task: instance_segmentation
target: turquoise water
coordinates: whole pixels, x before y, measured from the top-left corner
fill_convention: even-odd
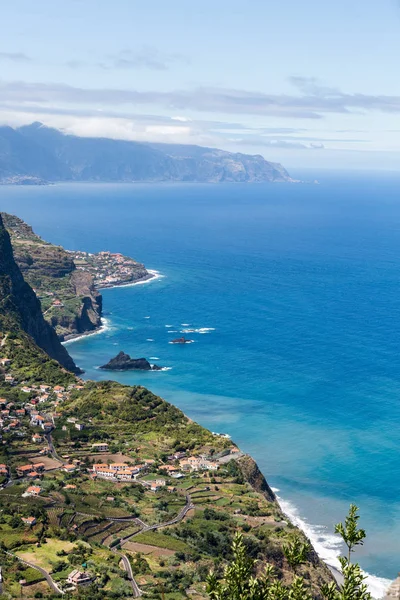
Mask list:
[[[399,176],[389,175],[319,175],[321,185],[68,185],[32,188],[0,187],[1,208],[27,219],[44,238],[72,249],[120,251],[143,261],[148,268],[157,269],[164,276],[148,284],[103,291],[107,327],[103,332],[68,344],[68,349],[90,379],[110,377],[96,368],[121,350],[172,369],[163,372],[114,374],[120,382],[144,384],[214,431],[227,432],[256,459],[288,512],[304,526],[321,554],[332,563],[340,548],[331,533],[334,523],[342,519],[350,502],[358,503],[369,539],[357,555],[364,569],[378,578],[394,578],[400,567],[400,431],[400,375],[399,352],[400,316],[400,225]],[[182,347],[167,343],[186,326],[197,329],[210,328],[209,332],[186,334],[196,342]],[[375,588],[383,583],[374,578]]]

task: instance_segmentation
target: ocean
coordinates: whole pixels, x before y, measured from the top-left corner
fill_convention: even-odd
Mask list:
[[[289,515],[305,529],[321,556],[334,565],[341,547],[333,532],[334,524],[343,519],[352,501],[360,507],[361,525],[367,529],[367,541],[356,553],[377,598],[400,569],[400,336],[400,175],[385,173],[314,173],[321,184],[218,184],[57,185],[45,187],[0,187],[0,208],[24,218],[45,239],[65,247],[94,252],[105,249],[131,255],[162,276],[143,285],[103,290],[106,325],[100,333],[68,343],[68,350],[90,379],[110,378],[110,374],[97,369],[121,350],[168,368],[161,372],[112,374],[123,383],[146,385],[209,429],[230,434],[240,447],[254,457]],[[181,347],[168,343],[183,334],[195,342]]]

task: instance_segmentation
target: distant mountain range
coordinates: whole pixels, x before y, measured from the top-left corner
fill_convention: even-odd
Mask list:
[[[250,155],[191,145],[169,144],[155,144],[100,138],[90,138],[67,135],[56,129],[47,127],[40,123],[35,123],[15,129],[7,126],[0,127],[0,183],[31,184],[41,184],[60,181],[118,182],[153,181],[210,182],[289,182],[293,181],[282,165],[267,161],[260,155]]]

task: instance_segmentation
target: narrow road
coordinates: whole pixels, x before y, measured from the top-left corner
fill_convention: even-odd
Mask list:
[[[124,567],[124,569],[127,573],[132,587],[133,595],[136,598],[141,597],[142,593],[137,584],[135,579],[134,578],[133,573],[130,562],[127,556],[123,554],[120,554]]]
[[[58,461],[63,465],[65,464],[65,461],[58,455],[56,450],[55,449],[53,441],[50,433],[44,435],[48,443],[49,448],[51,454],[53,458],[54,459]]]
[[[173,525],[183,520],[188,512],[196,506],[192,502],[191,497],[188,493],[186,496],[186,503],[177,516],[170,520],[159,524],[147,525],[142,521],[140,522],[143,526],[141,530],[121,539],[120,544],[121,546],[129,540],[140,533],[144,533],[148,531],[157,530],[169,526]]]
[[[54,592],[59,594],[64,595],[65,593],[56,583],[51,577],[49,573],[42,568],[34,564],[28,562],[19,557],[15,554],[8,551],[3,551],[8,555],[18,560],[27,566],[39,571],[45,578],[50,587]]]

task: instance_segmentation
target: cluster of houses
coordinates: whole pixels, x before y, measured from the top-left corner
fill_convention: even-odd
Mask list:
[[[77,269],[89,272],[94,278],[95,285],[115,285],[121,283],[130,281],[134,279],[138,268],[142,266],[132,259],[119,253],[112,253],[108,251],[102,251],[96,254],[74,251],[73,256]]]
[[[119,481],[130,481],[135,479],[146,467],[146,465],[140,465],[130,466],[125,463],[113,463],[109,464],[103,463],[97,463],[92,466],[92,476],[97,477]]]

